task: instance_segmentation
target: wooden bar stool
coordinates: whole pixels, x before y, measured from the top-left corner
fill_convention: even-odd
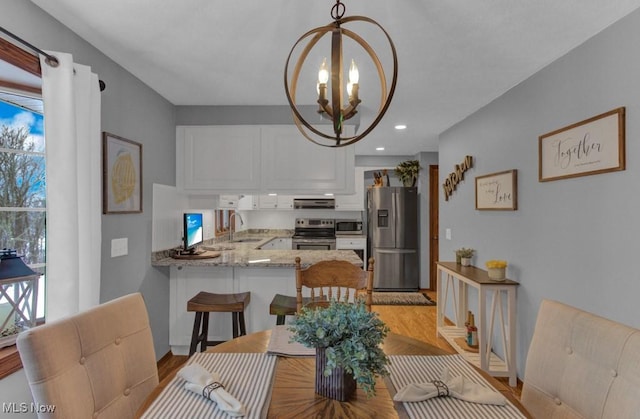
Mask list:
[[[271,315],[276,315],[276,325],[285,325],[286,315],[295,315],[297,311],[297,301],[296,296],[291,296],[276,294],[273,299],[269,307]],[[303,297],[303,304],[311,303],[311,299],[308,297]]]
[[[189,356],[195,353],[198,342],[202,343],[199,351],[204,352],[208,345],[213,346],[223,342],[224,341],[208,341],[209,312],[231,312],[232,316],[233,338],[240,336],[246,335],[246,330],[244,312],[250,301],[250,292],[237,293],[233,294],[216,294],[202,291],[188,301],[187,306],[187,312],[195,312],[195,317],[190,347]]]
[[[285,320],[287,315],[296,315],[297,303],[295,296],[289,296],[278,294],[276,294],[273,299],[269,307],[271,315],[276,315],[276,325],[285,325]]]

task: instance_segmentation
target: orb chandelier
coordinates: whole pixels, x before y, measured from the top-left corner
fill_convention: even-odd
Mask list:
[[[296,125],[305,138],[319,145],[330,147],[341,147],[353,144],[363,138],[373,130],[381,120],[390,105],[395,90],[397,78],[397,56],[395,47],[388,33],[375,20],[362,16],[343,17],[346,9],[340,0],[331,8],[331,17],[335,20],[326,26],[314,28],[302,35],[293,46],[286,60],[284,75],[285,91]],[[345,122],[354,116],[361,101],[359,97],[359,72],[354,60],[351,60],[348,72],[348,82],[344,84],[343,54],[342,37],[347,36],[365,50],[376,68],[380,86],[380,104],[374,120],[359,135],[345,136],[343,130]],[[319,106],[318,111],[323,117],[332,121],[333,133],[326,133],[312,126],[302,115],[296,103],[296,92],[301,69],[310,52],[322,37],[327,34],[331,35],[330,61],[323,60],[318,73],[317,88],[318,97],[317,102]],[[362,22],[373,25],[382,31],[389,44],[393,65],[393,71],[390,88],[387,92],[387,80],[381,61],[371,46],[359,35],[342,26],[353,22]],[[299,45],[302,49],[295,64],[290,78],[290,62]],[[343,99],[348,98],[344,105]]]

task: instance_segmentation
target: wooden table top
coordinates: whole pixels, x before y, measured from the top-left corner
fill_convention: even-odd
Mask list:
[[[334,418],[409,418],[402,404],[391,399],[395,391],[388,378],[376,380],[376,396],[369,399],[363,391],[358,388],[355,397],[348,402],[341,402],[315,394],[315,357],[279,357],[277,361],[268,418],[299,418],[303,417]],[[450,355],[450,353],[432,345],[401,335],[390,333],[383,344],[384,352],[388,355]],[[206,352],[217,353],[262,353],[266,352],[272,330],[265,330],[237,338],[209,348]],[[526,410],[509,390],[505,389],[501,383],[482,371],[478,370],[490,383],[526,415]],[[135,416],[140,417],[177,373],[177,369],[173,373],[166,377],[150,395]]]
[[[468,266],[464,266],[455,262],[438,261],[437,265],[456,273],[480,285],[497,285],[501,286],[508,285],[516,286],[520,283],[509,279],[498,281],[489,278],[487,271],[472,265]]]

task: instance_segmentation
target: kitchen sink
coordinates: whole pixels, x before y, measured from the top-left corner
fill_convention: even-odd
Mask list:
[[[258,242],[263,240],[264,239],[254,238],[245,238],[243,239],[234,239],[229,242],[234,243],[243,243]]]

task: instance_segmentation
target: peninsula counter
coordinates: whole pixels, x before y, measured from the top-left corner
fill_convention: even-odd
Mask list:
[[[270,329],[276,324],[276,317],[269,315],[269,305],[275,294],[295,295],[295,258],[300,256],[303,267],[324,260],[346,260],[358,266],[363,266],[362,261],[353,250],[263,250],[258,248],[275,237],[256,237],[261,240],[250,242],[219,242],[202,248],[221,252],[219,257],[208,259],[174,259],[169,256],[171,252],[158,252],[152,256],[152,266],[170,268],[170,344],[173,355],[188,355],[195,313],[186,312],[187,301],[201,291],[216,293],[226,293],[251,292],[251,300],[245,311],[247,333]],[[232,339],[231,313],[211,313],[209,323],[209,340],[228,340]]]

